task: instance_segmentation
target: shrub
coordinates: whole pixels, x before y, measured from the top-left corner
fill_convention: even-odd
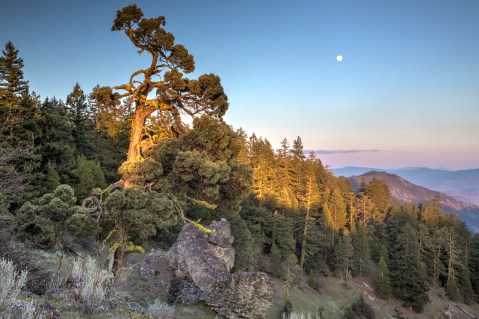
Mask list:
[[[174,313],[174,306],[168,304],[157,299],[154,303],[148,305],[148,307],[147,312],[151,315],[153,319],[161,319],[172,318]]]
[[[353,304],[351,308],[357,316],[363,317],[367,319],[373,319],[375,318],[374,311],[371,306],[366,303],[361,294],[361,297]]]
[[[21,290],[26,284],[28,272],[26,270],[18,271],[12,262],[6,259],[0,258],[0,317],[4,319],[29,319],[33,318],[42,319],[43,315],[39,313],[35,317],[36,307],[32,302],[19,300],[16,299]]]
[[[32,243],[42,248],[51,248],[55,244],[56,238],[55,230],[53,226],[49,222],[47,219],[40,217],[34,217],[32,220],[20,226],[18,230],[18,237],[22,240],[28,240]]]
[[[9,301],[15,300],[17,296],[26,283],[28,271],[24,271],[18,272],[12,262],[4,259],[0,257],[0,310],[3,310]]]
[[[287,299],[281,311],[281,314],[283,318],[290,318],[290,316],[292,312],[293,308],[291,302],[288,300]]]
[[[107,271],[97,267],[95,260],[88,256],[85,261],[84,261],[79,258],[73,263],[72,274],[73,285],[78,289],[78,298],[84,305],[86,310],[90,310],[99,305],[104,301],[107,290],[112,277]]]

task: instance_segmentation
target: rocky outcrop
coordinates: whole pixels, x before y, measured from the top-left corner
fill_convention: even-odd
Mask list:
[[[214,232],[206,233],[201,231],[193,225],[189,224],[184,225],[174,246],[170,249],[169,253],[176,257],[172,266],[176,268],[178,277],[182,277],[191,278],[195,285],[203,291],[208,290],[214,283],[226,281],[230,278],[230,270],[234,264],[234,249],[232,246],[233,239],[231,233],[229,223],[224,219],[218,222],[213,222],[208,228]]]
[[[218,314],[230,319],[249,318],[264,318],[264,315],[271,305],[273,288],[271,278],[264,273],[242,272],[238,272],[233,274],[228,282],[218,282],[209,290],[205,292],[203,297],[207,304],[211,306]]]
[[[168,252],[156,250],[149,253],[140,268],[140,278],[150,281],[154,280],[168,292],[170,301],[185,303],[204,302],[224,317],[232,319],[247,318],[263,318],[272,301],[273,291],[271,278],[264,273],[258,273],[238,272],[231,275],[230,271],[234,264],[234,249],[232,245],[233,241],[229,223],[224,219],[212,222],[207,228],[212,232],[205,232],[190,224],[184,224],[176,242]]]

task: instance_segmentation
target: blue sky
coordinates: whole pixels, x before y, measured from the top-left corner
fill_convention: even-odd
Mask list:
[[[479,167],[479,0],[447,0],[308,1],[265,0],[227,1],[155,1],[135,1],[147,17],[166,16],[167,30],[174,33],[178,42],[184,44],[195,57],[197,69],[193,76],[212,72],[220,76],[230,101],[230,108],[225,118],[228,123],[267,138],[276,148],[283,137],[293,140],[300,135],[306,149],[335,150],[362,150],[362,152],[323,152],[320,156],[324,163],[336,167],[351,165],[387,168],[410,166],[444,167],[454,169]],[[116,10],[134,2],[126,1],[9,1],[0,6],[0,46],[10,39],[18,49],[25,63],[25,76],[30,82],[30,87],[43,97],[54,95],[64,100],[77,80],[88,93],[95,84],[114,85],[126,82],[131,73],[147,64],[147,56],[140,56],[122,33],[110,31]],[[345,58],[341,63],[335,60],[339,53]]]

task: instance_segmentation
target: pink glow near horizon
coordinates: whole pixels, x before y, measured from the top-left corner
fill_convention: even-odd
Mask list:
[[[345,153],[319,154],[318,156],[321,160],[324,166],[328,165],[333,168],[339,168],[349,166],[380,168],[424,167],[435,168],[445,168],[453,170],[457,170],[479,168],[479,152],[469,151],[453,151],[449,152],[445,151],[428,152],[420,151],[378,151],[376,152],[368,151],[363,152]]]

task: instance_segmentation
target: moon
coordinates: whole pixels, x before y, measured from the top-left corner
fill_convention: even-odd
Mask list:
[[[340,62],[344,59],[343,58],[342,55],[338,55],[336,58],[337,61]]]

